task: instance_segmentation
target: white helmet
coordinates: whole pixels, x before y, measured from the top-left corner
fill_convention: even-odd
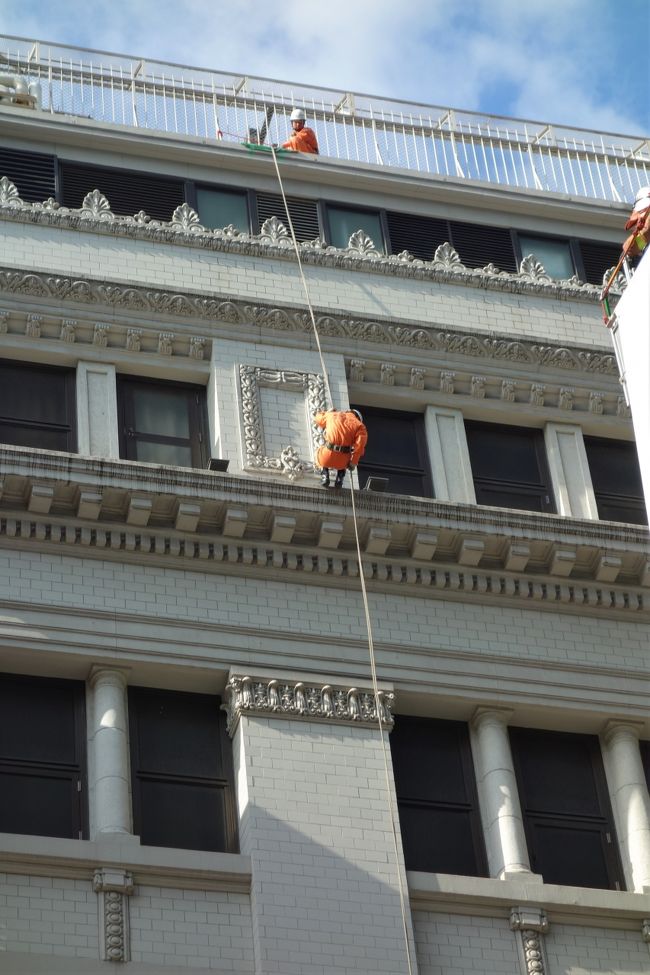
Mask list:
[[[633,212],[638,212],[647,208],[650,204],[650,186],[643,186],[636,192],[635,201]]]
[[[363,422],[363,418],[361,412],[356,409],[351,409],[350,412],[352,412],[360,422]]]
[[[306,117],[305,113],[302,109],[296,108],[291,112],[290,121],[306,121]]]

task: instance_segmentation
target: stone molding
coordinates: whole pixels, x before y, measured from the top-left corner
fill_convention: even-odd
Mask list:
[[[320,374],[272,369],[241,364],[239,368],[239,375],[244,452],[244,469],[277,473],[287,477],[291,483],[301,478],[304,472],[314,472],[314,462],[301,459],[295,446],[287,444],[277,458],[268,456],[265,449],[260,392],[261,387],[303,391],[307,416],[312,417],[316,412],[327,409],[324,379]],[[311,428],[313,453],[324,442],[322,431],[311,422]]]
[[[642,921],[642,937],[644,942],[650,944],[650,919]]]
[[[202,293],[172,292],[143,286],[35,272],[22,269],[0,267],[0,292],[52,301],[54,308],[64,301],[91,307],[95,306],[142,315],[163,315],[233,326],[249,326],[287,333],[311,333],[313,328],[310,316],[303,308],[252,303],[229,296],[209,297]],[[613,354],[576,347],[560,346],[466,331],[439,331],[433,326],[417,326],[363,318],[344,312],[337,314],[316,312],[316,323],[321,337],[439,353],[531,366],[616,376],[620,374]],[[161,329],[132,328],[97,322],[101,328],[76,326],[75,341],[136,352],[161,353]],[[205,337],[176,336],[172,344],[172,354],[208,358],[209,350]],[[42,338],[41,316],[29,315],[23,333],[33,339]],[[439,387],[444,391],[453,392],[454,373],[442,372]],[[60,340],[62,318],[58,318],[58,329],[50,338]],[[5,333],[8,329],[6,316],[1,323]]]
[[[128,896],[134,892],[133,876],[124,870],[102,868],[96,870],[93,877],[93,889],[98,894],[99,904],[100,953],[102,960],[116,962],[128,962],[130,958],[130,941]]]
[[[14,184],[4,175],[0,180],[0,216],[5,219],[78,231],[87,231],[175,245],[182,244],[249,256],[266,256],[296,261],[292,241],[285,224],[275,216],[264,221],[258,236],[241,232],[231,225],[222,229],[206,229],[200,222],[198,214],[186,202],[176,208],[169,222],[151,219],[143,210],[132,216],[119,216],[112,213],[108,199],[97,189],[87,194],[80,209],[63,207],[51,198],[43,202],[31,203],[22,200]],[[566,300],[598,302],[601,287],[582,282],[575,276],[562,282],[551,279],[541,264],[530,256],[524,258],[517,273],[501,271],[492,263],[476,270],[465,267],[451,244],[443,243],[437,248],[432,261],[419,260],[407,251],[388,256],[379,252],[370,238],[361,230],[350,236],[347,248],[338,248],[323,243],[320,239],[299,243],[303,263],[373,272],[514,293],[528,293]],[[623,288],[624,281],[617,278],[616,287]],[[605,273],[603,283],[608,279],[611,269]]]
[[[372,690],[326,684],[307,684],[303,682],[287,682],[280,679],[262,679],[249,676],[231,675],[225,689],[225,703],[221,706],[226,713],[228,733],[233,736],[242,714],[257,716],[287,718],[349,725],[382,727],[391,730],[394,720],[391,711],[394,700],[394,693],[380,690],[376,698]],[[377,697],[379,705],[379,716],[377,706]]]
[[[511,909],[510,920],[510,929],[517,933],[518,947],[522,971],[522,975],[547,975],[548,970],[543,941],[543,936],[549,929],[549,923],[545,912],[541,909],[533,907],[520,907]]]

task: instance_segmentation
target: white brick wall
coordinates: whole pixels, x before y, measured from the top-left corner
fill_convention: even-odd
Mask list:
[[[154,246],[148,242],[0,221],[0,251],[6,255],[5,263],[13,267],[108,279],[163,288],[222,294],[280,304],[305,305],[298,270],[294,261],[246,257],[175,245]],[[434,326],[479,330],[486,333],[513,333],[518,336],[542,338],[562,344],[567,342],[610,350],[608,338],[598,326],[597,305],[504,293],[366,273],[310,266],[306,269],[313,306],[343,312],[418,322]]]
[[[98,902],[90,881],[18,875],[0,874],[0,971],[8,971],[2,963],[2,951],[9,953],[29,953],[90,959],[99,959]]]
[[[139,886],[129,899],[131,936],[131,956],[134,963],[167,967],[173,965],[176,971],[188,968],[240,974],[254,972],[250,903],[248,895],[220,892]]]
[[[549,932],[545,937],[546,949],[550,975],[648,975],[650,971],[650,946],[642,941],[640,922],[638,931],[616,930],[597,927],[552,924]]]
[[[246,785],[239,795],[242,852],[251,856],[253,868],[252,903],[258,975],[321,975],[383,972],[398,975],[407,971],[397,872],[404,878],[403,867],[395,862],[380,741],[377,731],[288,720],[243,717],[235,738],[235,765]]]
[[[432,913],[425,911],[414,911],[413,916],[416,940],[419,975],[521,975],[515,938],[506,919]]]

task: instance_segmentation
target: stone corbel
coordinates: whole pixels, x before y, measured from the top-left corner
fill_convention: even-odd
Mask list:
[[[549,931],[549,924],[548,919],[543,909],[525,906],[520,906],[511,909],[510,920],[510,928],[517,934],[518,950],[521,966],[522,975],[548,975],[549,970],[545,950],[543,935]]]
[[[130,939],[128,897],[134,890],[132,875],[124,870],[102,868],[95,871],[93,879],[93,889],[98,895],[100,950],[102,960],[118,962],[128,962],[130,958]]]
[[[645,943],[650,944],[650,919],[645,919],[642,923],[642,938]]]

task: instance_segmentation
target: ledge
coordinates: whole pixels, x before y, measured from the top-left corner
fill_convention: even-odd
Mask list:
[[[138,837],[125,834],[115,834],[92,841],[0,833],[0,871],[15,874],[92,880],[94,870],[101,867],[118,868],[132,872],[135,883],[184,889],[218,890],[239,893],[249,893],[251,880],[251,858],[236,854],[222,853],[141,846]]]
[[[409,871],[407,875],[411,910],[426,910],[484,916],[509,918],[511,908],[520,905],[529,905],[542,908],[546,911],[550,922],[638,930],[641,922],[650,915],[650,893],[639,894],[628,892],[543,884],[531,874],[529,879],[508,879],[480,878]]]

